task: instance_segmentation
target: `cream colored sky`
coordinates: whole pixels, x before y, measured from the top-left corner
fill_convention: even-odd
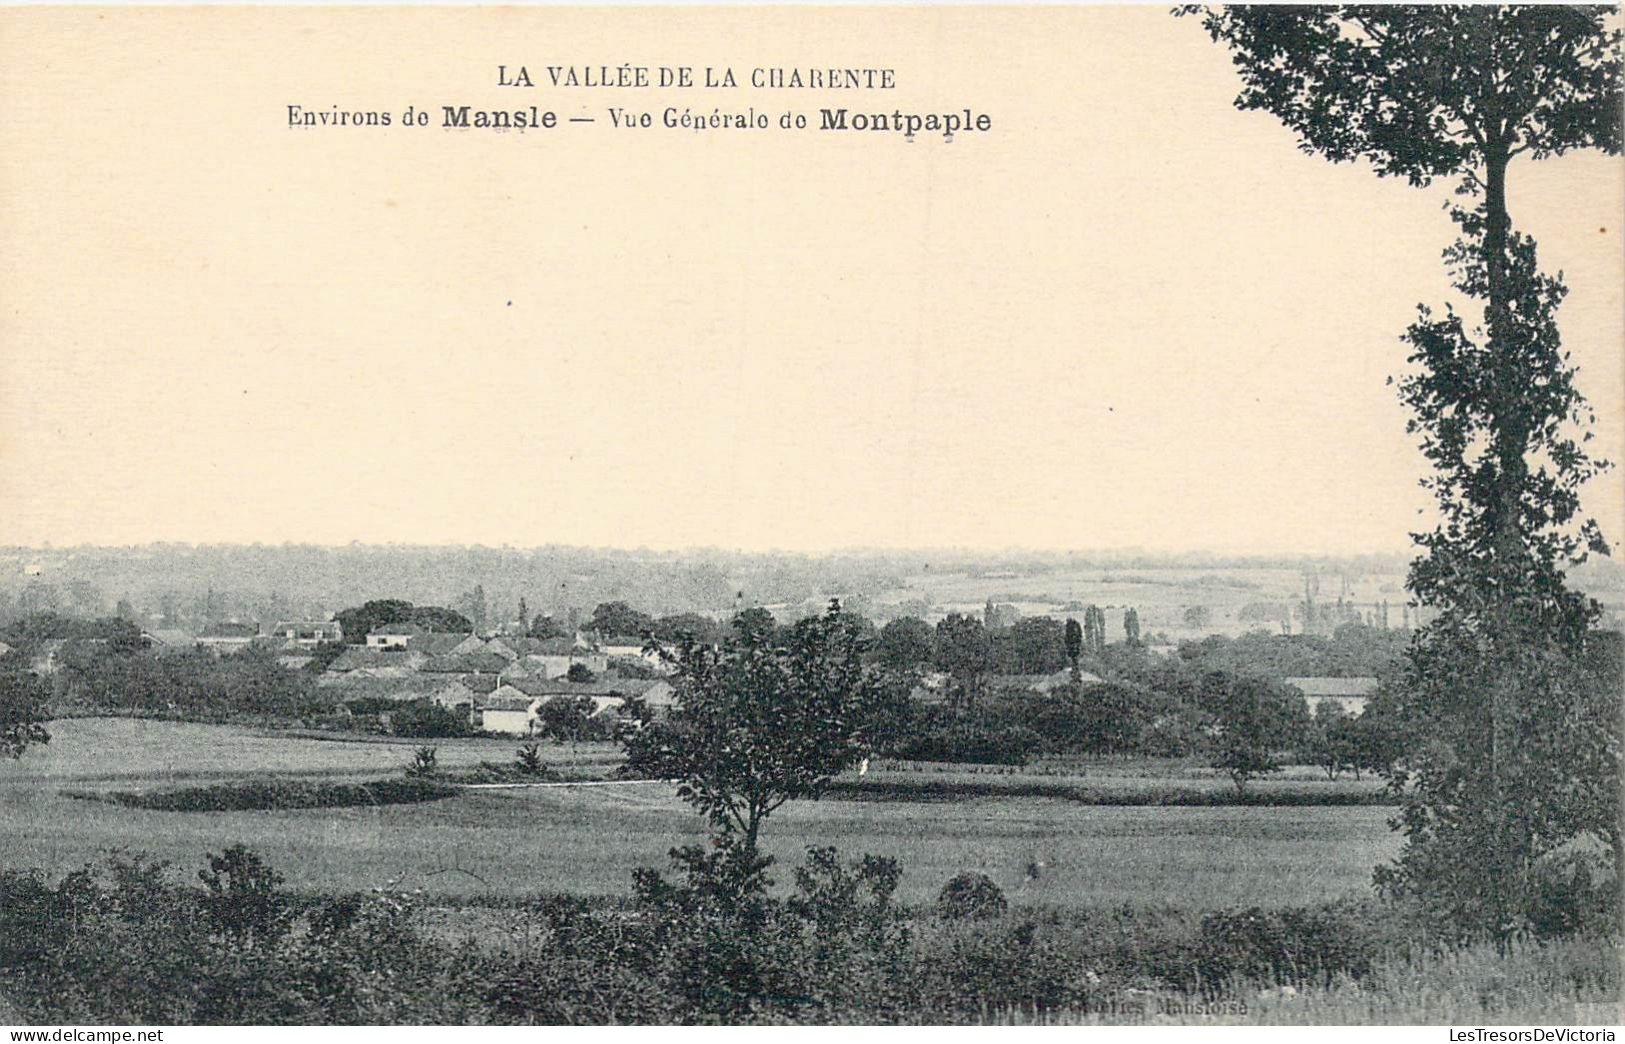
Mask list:
[[[0,543],[185,541],[452,542],[817,549],[844,546],[1112,547],[1330,552],[1402,549],[1427,500],[1415,484],[1424,467],[1386,377],[1403,365],[1402,331],[1418,302],[1444,302],[1445,185],[1421,190],[1303,155],[1273,118],[1231,109],[1236,85],[1225,53],[1161,4],[1140,8],[508,10],[0,9]],[[988,111],[993,131],[947,143],[819,133],[618,131],[606,125],[607,105],[807,111],[831,102],[823,92],[499,90],[495,66],[570,64],[873,65],[897,69],[897,91],[840,96],[855,107]],[[1560,320],[1611,455],[1625,458],[1621,237],[1625,184],[1619,159],[1588,156],[1514,169],[1512,212],[1572,288]],[[600,122],[522,135],[416,129],[287,130],[287,107],[538,106]],[[1625,533],[1625,489],[1617,473],[1592,488],[1588,504],[1616,541]]]

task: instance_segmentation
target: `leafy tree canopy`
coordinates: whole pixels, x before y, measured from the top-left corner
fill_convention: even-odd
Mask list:
[[[735,641],[718,649],[685,641],[674,656],[676,706],[669,719],[642,729],[627,739],[629,768],[648,776],[678,780],[678,795],[698,809],[721,835],[753,853],[762,821],[788,800],[818,797],[834,775],[857,761],[869,748],[869,724],[890,693],[881,674],[865,664],[863,630],[833,602],[829,611],[770,634],[743,627]]]

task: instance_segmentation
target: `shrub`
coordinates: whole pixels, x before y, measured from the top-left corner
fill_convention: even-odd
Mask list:
[[[1380,951],[1376,936],[1351,906],[1272,910],[1251,909],[1210,913],[1202,919],[1197,946],[1197,986],[1215,992],[1239,977],[1260,985],[1329,985],[1340,974],[1359,979],[1368,974]]]
[[[424,778],[432,777],[438,774],[437,749],[431,746],[424,746],[416,749],[412,761],[406,769],[407,777]]]
[[[452,738],[474,735],[474,730],[465,714],[425,701],[416,701],[397,705],[397,709],[391,710],[391,729],[396,736],[416,738]]]
[[[541,756],[538,744],[532,742],[521,745],[516,754],[516,766],[521,775],[535,777],[540,777],[549,774]]]
[[[1004,916],[1009,905],[998,885],[985,874],[967,871],[958,875],[945,884],[938,897],[936,907],[939,917],[948,920],[986,919]]]
[[[285,880],[256,854],[240,843],[227,847],[222,855],[208,854],[208,868],[198,872],[198,877],[209,891],[202,904],[204,913],[214,928],[239,946],[250,947],[275,941],[289,929],[291,917],[286,900],[275,891]]]

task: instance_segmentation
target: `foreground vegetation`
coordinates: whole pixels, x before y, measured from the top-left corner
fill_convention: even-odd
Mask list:
[[[722,856],[684,857],[673,881],[644,870],[629,897],[595,901],[551,895],[449,907],[415,891],[289,893],[276,869],[251,851],[236,845],[208,858],[187,884],[183,872],[136,857],[118,856],[54,878],[39,872],[0,871],[0,1018],[10,1022],[540,1024],[714,1022],[1025,1022],[1602,1021],[1575,1006],[1618,1002],[1620,983],[1618,942],[1594,930],[1557,942],[1532,937],[1503,952],[1426,935],[1402,908],[1363,902],[1193,912],[1140,905],[1070,911],[1006,905],[991,883],[945,888],[935,904],[903,908],[892,900],[900,868],[888,859],[843,860],[834,849],[810,849],[785,888],[720,900],[730,871]]]

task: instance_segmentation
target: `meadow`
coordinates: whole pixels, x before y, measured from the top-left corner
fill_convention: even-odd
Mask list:
[[[636,866],[664,866],[669,848],[703,838],[705,825],[663,783],[469,790],[442,801],[388,807],[191,813],[151,811],[71,798],[63,790],[128,790],[257,777],[351,780],[400,774],[417,743],[266,733],[239,727],[125,719],[71,719],[54,723],[52,743],[0,768],[0,865],[64,872],[122,846],[188,866],[236,841],[258,850],[300,890],[362,889],[390,884],[459,896],[518,896],[542,891],[624,896]],[[898,900],[928,905],[946,880],[965,869],[987,873],[1014,902],[1070,907],[1131,903],[1198,909],[1229,905],[1288,906],[1369,894],[1370,870],[1398,850],[1383,807],[1095,807],[1017,793],[923,802],[830,800],[792,803],[773,816],[764,845],[785,864],[797,864],[809,844],[896,857],[904,869]],[[543,754],[556,770],[604,775],[617,757],[610,746],[548,744]],[[443,768],[512,758],[516,742],[479,739],[435,742]],[[1087,780],[1124,788],[1181,778],[1177,766],[1101,763]],[[1039,765],[1034,774],[922,773],[881,765],[867,779],[940,776],[1016,783],[1063,778]],[[1219,787],[1218,779],[1188,769],[1183,785]],[[1301,776],[1280,785],[1313,785]]]
[[[875,604],[889,607],[920,601],[932,607],[932,616],[950,611],[979,615],[988,600],[1014,605],[1023,615],[1079,615],[1067,605],[1098,605],[1107,610],[1107,638],[1121,641],[1121,608],[1136,607],[1144,634],[1162,633],[1175,640],[1214,633],[1236,635],[1260,627],[1275,630],[1275,622],[1241,619],[1240,610],[1251,603],[1295,604],[1303,599],[1305,575],[1301,569],[1258,565],[1240,567],[1203,564],[1191,566],[1072,566],[1027,573],[975,573],[959,571],[933,571],[904,577],[902,586],[876,594]],[[1404,576],[1402,567],[1399,571],[1321,575],[1317,598],[1328,604],[1343,594],[1364,609],[1388,601],[1391,605],[1391,623],[1399,625]],[[1183,612],[1194,604],[1208,608],[1211,618],[1199,628],[1186,623]]]
[[[9,985],[0,989],[0,1022],[91,1016],[141,1021],[575,1022],[752,1020],[748,1011],[715,1011],[685,994],[709,951],[664,950],[642,937],[625,965],[584,957],[627,942],[634,867],[665,867],[669,848],[702,840],[707,830],[667,783],[609,781],[619,756],[609,744],[543,745],[550,766],[597,783],[462,790],[419,804],[264,811],[164,812],[72,797],[69,792],[146,793],[267,779],[298,788],[403,778],[417,742],[110,717],[54,721],[52,742],[0,767],[0,870],[41,868],[49,881],[122,850],[169,862],[175,900],[137,906],[161,908],[151,933],[127,935],[115,955],[67,942],[60,962],[8,957]],[[1207,768],[1177,761],[1082,759],[999,767],[876,761],[844,786],[902,788],[885,796],[793,802],[771,817],[763,839],[783,894],[811,845],[835,845],[846,860],[868,853],[896,858],[902,871],[895,897],[912,937],[899,949],[824,966],[785,1011],[809,1021],[1030,1024],[1607,1023],[1617,1021],[1619,950],[1613,939],[1590,936],[1513,948],[1443,948],[1420,942],[1408,912],[1371,900],[1371,871],[1399,848],[1380,804],[1132,807],[1035,796],[1036,787],[1080,787],[1130,800],[1169,786],[1222,794],[1231,784]],[[192,924],[203,856],[241,843],[278,871],[292,900],[318,912],[357,892],[369,914],[316,950],[307,934],[250,954],[260,965],[228,974],[244,956]],[[1010,902],[1009,914],[984,923],[942,919],[934,904],[944,883],[966,870],[989,875]],[[1306,766],[1259,785],[1260,791],[1360,800],[1378,795],[1373,780],[1329,782]],[[513,758],[513,739],[435,741],[441,766],[454,769]],[[800,983],[813,950],[758,954],[766,971]],[[200,991],[171,990],[174,960],[195,961]],[[909,788],[960,787],[959,795],[912,801]],[[329,977],[391,987],[333,992]],[[31,934],[19,928],[4,945],[27,948]],[[127,984],[110,993],[100,988],[109,975]]]

